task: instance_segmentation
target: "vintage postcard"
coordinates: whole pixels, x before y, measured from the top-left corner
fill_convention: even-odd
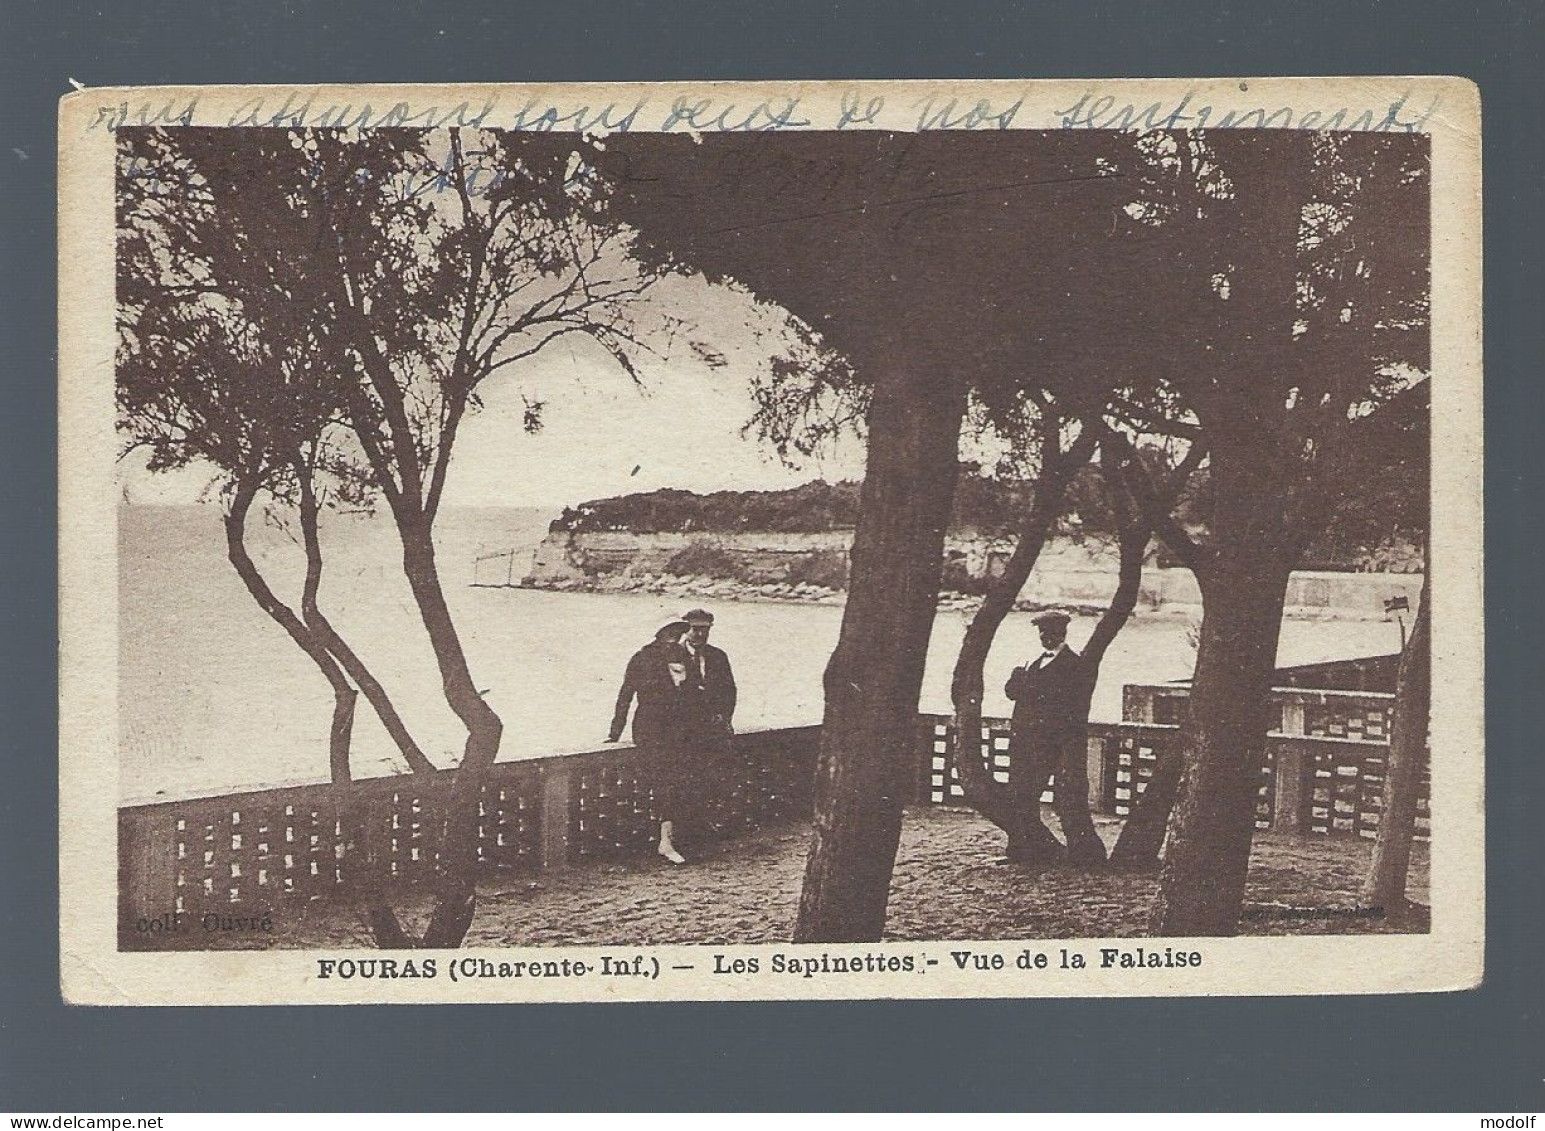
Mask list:
[[[128,1004],[582,1001],[1358,993],[1461,990],[1483,978],[1483,798],[1480,106],[1474,85],[1457,78],[85,89],[60,105],[60,773],[62,993],[71,1003]]]

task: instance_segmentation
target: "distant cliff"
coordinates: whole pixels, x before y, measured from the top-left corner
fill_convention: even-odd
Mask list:
[[[643,589],[670,581],[697,580],[769,587],[790,594],[799,589],[805,597],[833,596],[845,588],[849,532],[756,534],[641,533],[610,531],[583,533],[554,531],[537,547],[523,583],[530,588],[624,590]]]
[[[859,483],[817,481],[782,491],[726,491],[707,494],[665,489],[589,501],[563,510],[521,574],[512,559],[497,585],[518,576],[525,587],[567,590],[691,594],[718,597],[838,602],[846,586],[848,553],[862,489]],[[1385,598],[1404,595],[1413,600],[1419,588],[1426,503],[1424,447],[1426,404],[1421,387],[1399,403],[1405,414],[1385,413],[1393,439],[1367,438],[1389,449],[1389,470],[1344,491],[1328,532],[1309,549],[1305,572],[1295,574],[1288,593],[1289,615],[1382,616]],[[1020,605],[1101,609],[1114,593],[1118,564],[1112,536],[1113,517],[1099,471],[1085,467],[1067,489],[1067,513],[1043,552]],[[1008,560],[1017,523],[1033,497],[1032,483],[988,478],[973,469],[962,469],[942,574],[946,603],[970,605]],[[1196,611],[1201,601],[1192,575],[1154,556],[1144,570],[1138,610]],[[1205,530],[1208,507],[1205,471],[1195,476],[1176,513],[1188,527]]]
[[[643,592],[728,600],[755,599],[840,603],[845,585],[851,531],[725,534],[600,531],[581,533],[554,531],[538,546],[520,583],[527,588],[597,592]],[[1105,607],[1116,587],[1118,559],[1104,539],[1062,537],[1048,544],[1018,604],[1022,608],[1056,607],[1093,610]],[[1382,619],[1384,599],[1403,595],[1414,602],[1422,581],[1419,574],[1298,572],[1289,581],[1288,616],[1369,619]],[[972,535],[947,539],[943,605],[970,608],[990,577],[1000,572],[1012,548],[1009,541]],[[1200,611],[1200,595],[1190,571],[1180,568],[1163,568],[1151,561],[1143,572],[1138,611],[1194,616]]]
[[[551,535],[597,536],[608,534],[738,537],[749,550],[775,552],[792,538],[819,535],[849,537],[857,519],[861,484],[817,481],[780,491],[725,491],[703,494],[670,488],[588,501],[566,509],[550,526]],[[1323,571],[1417,573],[1423,568],[1420,547],[1426,542],[1427,481],[1424,445],[1425,401],[1414,395],[1380,414],[1386,423],[1410,418],[1410,428],[1385,427],[1400,441],[1382,440],[1370,431],[1366,442],[1387,451],[1388,466],[1341,490],[1331,521],[1305,553],[1304,568]],[[974,468],[963,468],[956,491],[950,535],[962,547],[1010,540],[1034,494],[1032,482],[987,478]],[[1096,541],[1114,535],[1114,519],[1101,475],[1087,466],[1070,483],[1059,534],[1065,542]],[[1188,528],[1206,530],[1209,509],[1206,470],[1195,476],[1177,506],[1177,516]],[[834,563],[810,566],[828,580],[834,575]],[[701,563],[712,567],[711,553]]]

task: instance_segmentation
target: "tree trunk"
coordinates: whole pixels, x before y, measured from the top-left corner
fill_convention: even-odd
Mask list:
[[[259,573],[244,544],[245,520],[256,493],[256,486],[239,484],[226,519],[228,557],[257,603],[297,642],[328,679],[336,696],[328,746],[331,780],[335,785],[351,782],[350,755],[353,723],[357,704],[357,692],[343,675],[326,638],[279,600]],[[360,899],[376,944],[383,949],[398,949],[413,945],[375,882],[375,861],[361,859],[361,875],[371,877],[361,888]],[[302,525],[306,535],[308,561],[303,605],[325,624],[314,608],[321,569],[320,547],[316,537],[316,510],[303,505]],[[363,830],[365,814],[350,818],[353,825]],[[366,848],[356,843],[351,850],[362,855]]]
[[[381,856],[382,838],[372,835],[372,824],[379,828],[386,815],[373,809],[371,798],[354,793],[346,798],[341,819],[347,832],[345,860],[350,873],[355,905],[360,911],[377,947],[384,950],[409,949],[417,944],[404,930],[383,888],[389,873],[389,862]]]
[[[441,807],[436,902],[420,945],[427,948],[459,947],[472,921],[476,900],[475,871],[477,863],[478,797],[487,772],[498,755],[503,723],[482,697],[473,681],[438,575],[430,521],[420,516],[406,513],[398,516],[405,572],[435,654],[447,703],[468,731],[463,753]]]
[[[984,599],[967,626],[953,672],[951,689],[955,731],[955,764],[967,803],[1008,835],[1009,855],[1016,860],[1036,861],[1057,858],[1063,847],[1040,818],[1037,799],[1026,805],[1016,803],[1015,791],[998,785],[980,748],[985,666],[997,633],[1024,588],[1060,511],[1069,480],[1088,460],[1096,444],[1096,429],[1086,426],[1068,452],[1049,454],[1030,507],[1020,527],[1015,547],[1001,575],[990,580]],[[1031,766],[1011,765],[1010,774],[1031,775]],[[1041,789],[1027,796],[1038,799]]]
[[[1101,467],[1114,497],[1120,499],[1120,561],[1118,587],[1111,604],[1092,635],[1085,651],[1092,692],[1106,650],[1134,611],[1141,591],[1142,571],[1150,541],[1162,526],[1161,536],[1180,545],[1171,547],[1193,561],[1196,555],[1188,550],[1189,538],[1174,521],[1172,512],[1175,502],[1206,455],[1206,445],[1194,439],[1180,463],[1171,471],[1162,490],[1150,482],[1141,458],[1118,432],[1111,435]],[[1108,860],[1116,866],[1127,868],[1156,867],[1165,828],[1178,786],[1180,774],[1180,753],[1175,747],[1161,750],[1154,774],[1141,797],[1133,797],[1130,812]]]
[[[1155,766],[1146,788],[1140,797],[1134,797],[1132,807],[1109,857],[1112,866],[1135,871],[1157,868],[1169,819],[1178,795],[1184,761],[1185,738],[1183,733],[1178,740],[1158,750]]]
[[[1409,905],[1405,895],[1422,769],[1425,758],[1430,716],[1430,567],[1424,579],[1417,616],[1401,658],[1397,680],[1389,751],[1382,794],[1383,800],[1380,823],[1363,895],[1366,906],[1383,908],[1387,917],[1398,922],[1407,916]]]
[[[952,686],[955,738],[955,765],[967,804],[1008,834],[1010,842],[1035,843],[1035,835],[1007,789],[997,783],[982,753],[979,737],[982,729],[985,664],[998,627],[1013,604],[1003,577],[999,577],[967,626],[953,674]],[[1050,843],[1041,847],[1052,853],[1061,846],[1037,818],[1042,838]]]
[[[1233,541],[1200,575],[1204,610],[1188,723],[1183,731],[1184,766],[1173,814],[1152,917],[1153,933],[1160,936],[1225,936],[1237,933],[1254,824],[1255,799],[1268,724],[1267,709],[1289,569],[1267,541]]]
[[[300,490],[300,519],[307,564],[301,611],[307,627],[313,632],[358,689],[363,693],[411,770],[416,773],[434,773],[435,768],[412,737],[383,687],[358,656],[341,637],[319,607],[319,593],[323,564],[319,530],[320,507],[312,485],[311,469],[298,457],[294,463]],[[352,719],[353,700],[351,696],[350,709]]]
[[[361,689],[414,773],[434,773],[434,768],[411,737],[381,685],[337,633],[319,607],[319,595],[324,565],[319,530],[320,504],[315,492],[310,464],[296,452],[293,465],[300,488],[299,513],[307,565],[301,604],[303,621],[357,687]],[[359,875],[366,878],[359,886],[359,901],[376,945],[382,949],[404,949],[413,945],[380,885],[379,863],[372,858],[361,858]],[[351,688],[346,700],[340,696],[334,715],[334,733],[345,727],[351,731],[358,696]],[[355,827],[363,830],[369,808],[351,817]],[[369,838],[352,846],[352,851],[368,856]],[[348,780],[346,763],[342,780]]]
[[[1118,586],[1086,644],[1082,657],[1086,671],[1086,689],[1079,735],[1087,735],[1090,697],[1096,685],[1105,653],[1133,613],[1141,591],[1142,570],[1150,537],[1150,526],[1135,506],[1131,508],[1122,522],[1119,537]],[[1069,863],[1095,867],[1107,863],[1106,848],[1094,825],[1090,809],[1086,743],[1082,742],[1065,750],[1063,761],[1056,771],[1055,807],[1066,844]],[[1116,461],[1110,459],[1101,470],[1114,490],[1108,468]]]
[[[351,687],[335,687],[335,702],[330,731],[330,742],[329,747],[331,780],[333,784],[345,784],[351,781],[350,750],[358,693]]]
[[[336,785],[351,781],[350,762],[353,718],[357,693],[322,642],[292,609],[277,597],[254,563],[245,545],[245,520],[258,491],[255,483],[239,483],[236,489],[225,522],[228,558],[251,595],[267,615],[276,622],[307,655],[326,678],[334,693],[335,704],[329,736],[329,760],[330,778]]]
[[[327,616],[317,613],[313,622],[315,630],[346,673],[365,697],[413,773],[434,774],[438,770],[424,753],[410,733],[384,688],[354,651],[337,633]]]
[[[877,386],[870,409],[866,475],[852,550],[849,588],[839,641],[824,673],[825,705],[816,787],[815,824],[794,938],[798,942],[873,941],[881,938],[903,811],[914,781],[918,700],[941,579],[943,543],[958,472],[958,440],[966,400],[963,386],[909,372],[891,375]]]
[[[1065,746],[1054,776],[1054,807],[1066,845],[1066,859],[1069,864],[1082,867],[1098,867],[1106,863],[1107,857],[1105,846],[1094,824],[1089,804],[1089,784],[1087,754],[1087,709],[1083,724],[1076,737]]]
[[[300,515],[306,564],[301,603],[301,616],[312,636],[317,637],[313,616],[317,615],[317,599],[323,571],[323,562],[318,531],[319,504],[314,490],[310,467],[296,459],[296,469],[300,486]],[[335,703],[330,734],[330,755],[331,779],[334,784],[346,783],[352,780],[349,755],[358,695],[356,689],[347,683],[334,682]],[[326,641],[317,636],[319,643],[326,648]]]

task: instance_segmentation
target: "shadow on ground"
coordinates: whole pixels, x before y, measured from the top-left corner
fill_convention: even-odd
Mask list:
[[[500,878],[482,884],[476,918],[465,942],[470,947],[779,943],[790,939],[808,843],[808,825],[791,823],[706,849],[684,868],[653,858],[583,865],[562,872]],[[993,863],[1002,853],[1002,834],[972,811],[957,809],[916,809],[907,813],[892,886],[886,939],[968,940],[1142,937],[1157,876],[1055,867],[1033,872]],[[1359,908],[1359,891],[1372,848],[1367,840],[1258,833],[1252,854],[1242,935],[1351,934],[1427,930],[1427,849],[1418,844],[1412,863],[1410,896],[1420,904],[1413,919],[1399,925]],[[268,946],[313,948],[370,946],[370,938],[356,907],[318,904],[299,909],[292,920],[277,911]],[[427,912],[427,899],[404,899],[403,912],[411,927]],[[1096,821],[1107,844],[1113,844],[1121,823],[1104,818]]]

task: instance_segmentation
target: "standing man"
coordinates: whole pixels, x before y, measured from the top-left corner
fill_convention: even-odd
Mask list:
[[[683,641],[688,653],[688,678],[684,726],[686,742],[703,775],[703,789],[708,795],[702,808],[711,814],[721,810],[733,787],[730,747],[737,691],[729,659],[724,651],[708,643],[715,617],[705,609],[691,609],[680,618],[689,628]]]
[[[1044,649],[1039,657],[1013,671],[1004,690],[1014,704],[1010,748],[1010,781],[1016,804],[1032,830],[1040,825],[1040,796],[1054,776],[1054,806],[1066,840],[1068,862],[1080,864],[1104,863],[1105,848],[1093,824],[1088,805],[1087,726],[1093,680],[1087,664],[1066,643],[1069,614],[1049,609],[1033,617]],[[1056,843],[1049,833],[1038,845],[1009,844],[1009,859],[1024,862],[1042,860],[1044,847]]]
[[[684,642],[689,655],[689,685],[695,685],[699,693],[698,703],[699,721],[703,726],[726,737],[733,732],[733,718],[737,697],[737,690],[727,653],[708,642],[715,619],[712,613],[702,609],[692,609],[680,618],[688,627]]]

